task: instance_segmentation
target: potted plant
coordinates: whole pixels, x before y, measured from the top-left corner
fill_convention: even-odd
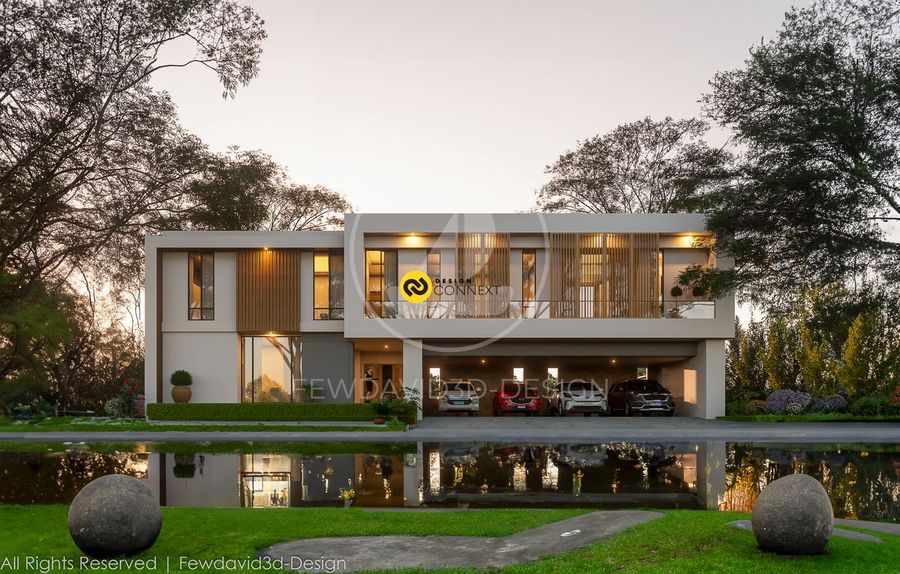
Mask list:
[[[355,498],[355,490],[351,488],[345,489],[342,488],[340,491],[342,500],[344,504],[344,508],[350,508]]]
[[[175,462],[173,469],[173,474],[176,478],[187,479],[193,479],[196,473],[195,454],[176,454],[174,458]]]
[[[175,403],[187,403],[190,401],[192,394],[190,387],[192,384],[192,377],[190,373],[184,370],[176,370],[170,377],[170,382],[172,386],[171,394]]]
[[[374,421],[375,424],[385,424],[387,418],[391,413],[391,407],[387,400],[383,400],[373,404],[373,410],[375,414]]]

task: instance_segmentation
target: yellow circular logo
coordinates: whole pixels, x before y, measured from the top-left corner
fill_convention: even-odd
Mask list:
[[[400,284],[400,288],[403,298],[410,303],[420,303],[428,299],[432,292],[432,281],[425,273],[419,270],[414,270],[405,274],[402,279]]]

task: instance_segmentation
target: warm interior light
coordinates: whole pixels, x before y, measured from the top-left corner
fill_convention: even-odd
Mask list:
[[[386,343],[384,346],[385,349],[388,349],[389,347],[388,343],[387,345]]]
[[[481,361],[479,361],[483,364],[486,363],[486,359],[481,359]]]
[[[614,358],[612,360],[611,358],[611,363],[614,364],[618,361]]]

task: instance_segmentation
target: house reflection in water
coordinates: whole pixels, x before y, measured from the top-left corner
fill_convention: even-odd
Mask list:
[[[559,445],[439,444],[419,443],[415,451],[404,454],[343,454],[316,456],[292,454],[150,454],[147,482],[165,506],[268,508],[341,505],[341,490],[351,488],[356,492],[355,505],[371,507],[417,506],[506,506],[529,505],[564,506],[635,506],[719,508],[725,493],[725,447],[724,443]]]

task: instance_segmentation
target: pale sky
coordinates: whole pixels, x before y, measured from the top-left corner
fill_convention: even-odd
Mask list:
[[[223,100],[214,73],[199,67],[165,71],[154,77],[154,85],[171,93],[184,126],[220,152],[230,145],[265,151],[286,167],[295,182],[324,185],[344,194],[361,212],[515,212],[532,207],[535,190],[548,179],[543,168],[581,140],[645,116],[682,118],[700,115],[698,100],[715,72],[740,67],[752,45],[776,32],[790,4],[806,4],[800,0],[581,1],[267,0],[249,2],[265,20],[268,33],[258,77],[232,100]]]

